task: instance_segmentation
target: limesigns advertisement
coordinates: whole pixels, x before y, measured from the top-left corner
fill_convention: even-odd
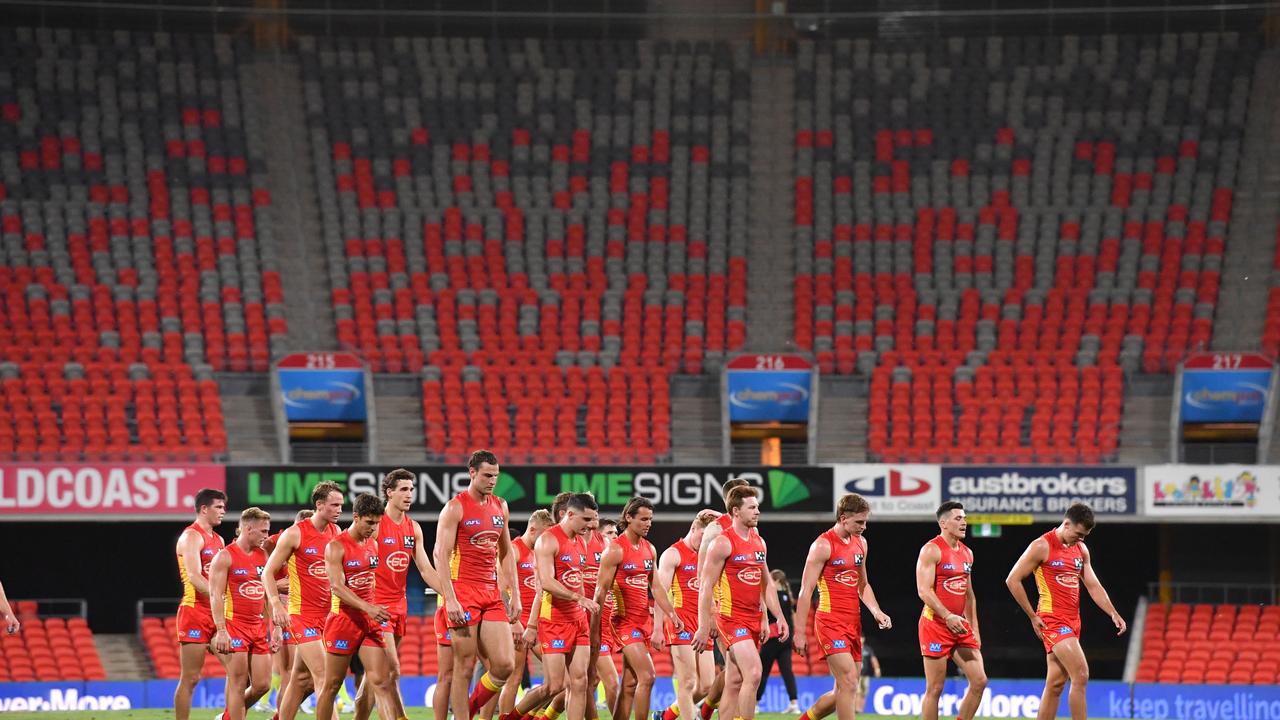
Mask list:
[[[1144,512],[1149,515],[1228,519],[1271,517],[1280,516],[1280,466],[1217,465],[1205,466],[1172,465],[1146,466],[1144,475],[1146,490]]]
[[[1075,502],[1085,502],[1098,514],[1133,514],[1137,511],[1136,494],[1136,468],[1129,466],[942,466],[941,471],[942,499],[962,501],[968,513],[1011,513],[1060,514]]]

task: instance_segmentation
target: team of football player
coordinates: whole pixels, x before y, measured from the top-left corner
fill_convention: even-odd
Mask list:
[[[496,494],[498,459],[480,450],[469,461],[470,484],[441,509],[432,559],[426,552],[422,528],[407,515],[415,495],[415,474],[403,469],[386,474],[381,496],[359,495],[347,531],[337,528],[345,494],[331,482],[315,486],[310,514],[269,539],[270,514],[253,507],[242,512],[236,539],[227,546],[213,530],[225,512],[225,494],[206,490],[196,498],[197,518],[180,536],[176,552],[184,593],[177,615],[183,674],[175,694],[175,719],[186,720],[207,647],[227,669],[225,720],[239,720],[270,687],[273,654],[285,657],[276,719],[293,720],[303,700],[315,691],[317,720],[331,719],[335,699],[357,657],[356,719],[403,720],[397,649],[407,627],[406,581],[411,564],[442,600],[434,619],[440,670],[433,704],[435,716],[515,720],[582,720],[596,717],[595,689],[602,685],[612,717],[648,720],[656,672],[650,651],[670,648],[677,700],[653,719],[753,720],[761,674],[760,645],[770,636],[769,614],[778,619],[774,631],[802,654],[816,642],[835,682],[799,719],[854,718],[862,657],[861,607],[865,606],[881,630],[892,626],[868,579],[866,528],[871,507],[863,497],[851,493],[837,500],[834,525],[812,542],[805,562],[793,628],[787,627],[769,571],[767,546],[758,529],[761,512],[757,488],[738,478],[724,484],[724,510],[698,511],[686,534],[659,554],[647,537],[655,517],[652,502],[635,496],[616,522],[603,518],[589,493],[561,493],[549,509],[533,512],[523,534],[511,539],[507,503]],[[1072,718],[1084,717],[1088,665],[1080,646],[1079,590],[1082,584],[1122,633],[1127,627],[1095,575],[1084,540],[1095,524],[1088,506],[1072,505],[1061,524],[1030,543],[1005,583],[1044,644],[1048,667],[1039,718],[1054,718],[1066,681],[1072,681],[1068,702]],[[924,607],[917,626],[926,679],[923,717],[936,719],[949,658],[968,679],[968,689],[953,714],[973,719],[986,685],[972,575],[974,553],[962,543],[968,529],[962,505],[947,501],[937,511],[940,534],[922,547],[916,567],[916,586]],[[541,660],[544,681],[516,698],[530,653]],[[1034,609],[1022,583],[1034,574],[1040,600]],[[486,670],[474,684],[470,680],[478,661]],[[722,670],[715,665],[713,644],[725,658]],[[616,675],[613,653],[621,654],[622,676]]]

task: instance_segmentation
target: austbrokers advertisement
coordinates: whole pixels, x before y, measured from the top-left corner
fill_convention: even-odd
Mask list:
[[[1136,471],[1135,467],[1113,466],[943,466],[942,471],[942,500],[960,500],[970,514],[1007,513],[1061,514],[1074,502],[1086,502],[1099,514],[1134,514],[1136,510]]]
[[[621,509],[631,497],[643,497],[653,502],[659,512],[723,507],[721,485],[731,477],[740,477],[763,490],[762,510],[767,514],[830,513],[832,469],[824,467],[671,467],[502,466],[495,493],[506,499],[512,512],[528,512],[548,505],[561,491],[592,492],[605,510]],[[377,492],[381,478],[395,466],[364,466],[342,470],[327,466],[229,466],[226,473],[230,507],[260,506],[273,512],[290,512],[310,505],[311,488],[322,481],[336,482],[348,492],[348,497]],[[410,466],[418,476],[415,512],[437,513],[446,501],[468,487],[469,475],[466,469],[449,466]]]

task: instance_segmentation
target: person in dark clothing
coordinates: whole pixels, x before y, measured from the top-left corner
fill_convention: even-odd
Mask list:
[[[777,619],[770,612],[770,636],[761,648],[760,655],[762,666],[761,682],[757,691],[757,703],[762,699],[775,660],[791,701],[785,713],[799,714],[796,683],[792,665],[793,646],[790,637],[783,643],[779,639]],[[783,571],[776,569],[771,572],[778,593],[779,603],[788,627],[792,627],[794,602],[789,583]]]

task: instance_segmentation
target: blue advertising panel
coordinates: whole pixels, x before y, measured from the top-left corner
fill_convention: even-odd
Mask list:
[[[757,422],[768,421],[791,422],[807,422],[809,418],[811,374],[809,370],[730,370],[727,373],[730,422]]]
[[[358,422],[366,420],[365,370],[356,368],[352,369],[342,368],[322,370],[279,368],[277,372],[287,421],[325,421]]]
[[[969,514],[1004,513],[1061,514],[1074,502],[1085,502],[1098,514],[1134,514],[1136,510],[1136,468],[1129,466],[942,466],[942,501],[961,501]]]
[[[1271,369],[1244,369],[1219,370],[1207,369],[1184,370],[1182,377],[1181,420],[1186,423],[1237,422],[1261,422],[1263,416],[1271,375]]]

